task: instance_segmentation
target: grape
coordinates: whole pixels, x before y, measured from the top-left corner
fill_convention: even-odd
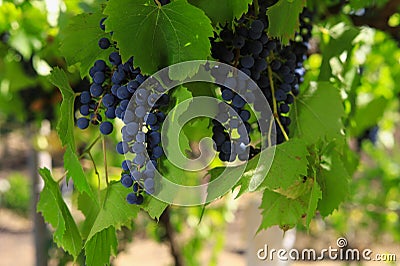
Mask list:
[[[144,119],[146,123],[146,124],[151,125],[156,125],[156,124],[158,121],[157,117],[154,113],[150,113],[146,115]]]
[[[105,31],[105,26],[104,22],[106,19],[107,18],[102,18],[100,21],[99,25],[100,25],[101,30]]]
[[[240,61],[241,65],[246,68],[250,68],[253,67],[254,63],[255,63],[254,58],[248,55],[248,56],[243,57]]]
[[[149,134],[149,141],[152,145],[156,146],[157,145],[161,142],[161,134],[158,132],[154,131]]]
[[[152,154],[153,158],[157,159],[161,157],[163,154],[163,149],[159,146],[157,146],[152,149]]]
[[[127,124],[125,127],[128,135],[134,136],[135,135],[138,133],[139,127],[138,123],[134,122],[130,122],[132,123]]]
[[[80,113],[84,116],[85,116],[89,115],[90,111],[89,105],[82,105],[80,108]]]
[[[81,129],[86,129],[89,125],[89,120],[87,118],[83,117],[82,117],[78,119],[77,122],[77,126]]]
[[[101,85],[94,83],[93,83],[90,88],[90,92],[93,97],[98,97],[102,95],[103,91],[103,89]],[[97,72],[100,73],[102,72]]]
[[[109,135],[113,130],[113,124],[110,122],[108,121],[106,121],[100,124],[100,132],[104,135]]]
[[[126,198],[127,202],[130,204],[138,204],[138,198],[136,194],[137,193],[129,193]]]
[[[108,38],[101,38],[98,43],[98,44],[101,49],[105,49],[104,50],[109,48],[111,44]]]
[[[144,199],[143,194],[142,196],[141,194],[137,196],[136,204],[139,205],[141,205],[144,201]]]
[[[154,184],[154,179],[150,178],[147,178],[144,182],[144,187],[146,190],[150,190],[154,188],[155,182]]]
[[[113,105],[115,101],[115,99],[113,95],[111,94],[105,94],[103,97],[102,101],[104,106],[106,107],[110,107],[113,106]]]
[[[229,89],[224,89],[222,92],[222,97],[225,101],[229,101],[233,99],[234,95],[233,91],[232,91]]]
[[[282,90],[278,89],[275,93],[276,102],[277,100],[278,102],[286,100],[287,97],[285,92]]]
[[[135,115],[140,118],[144,118],[144,117],[146,114],[146,108],[143,106],[138,106],[135,110]]]
[[[91,98],[90,92],[88,91],[83,91],[80,96],[80,102],[83,104],[88,104],[90,102]]]
[[[127,153],[129,149],[129,147],[127,143],[126,142],[122,142],[122,141],[118,143],[116,147],[116,149],[119,154],[123,154],[122,155]]]
[[[288,113],[290,109],[289,105],[287,104],[282,104],[281,103],[280,108],[281,113]]]
[[[260,20],[256,20],[252,22],[251,27],[250,26],[251,31],[258,33],[261,33],[264,29],[264,23]]]
[[[129,171],[131,166],[131,162],[129,160],[125,160],[121,163],[123,164],[121,165],[123,170],[128,171]]]
[[[93,77],[93,81],[98,84],[102,84],[105,80],[105,76],[104,72],[99,72],[101,71],[97,72],[96,72]]]
[[[232,105],[237,108],[243,108],[246,103],[244,99],[240,96],[239,95],[235,95],[232,101]]]
[[[135,193],[139,191],[139,185],[136,181],[133,185],[133,190]]]
[[[112,52],[109,57],[109,60],[112,65],[117,66],[122,63],[121,56],[117,53],[119,52]]]
[[[133,183],[133,181],[130,175],[126,174],[125,174],[123,175],[122,176],[120,181],[122,184],[122,185],[126,187],[127,188],[128,188],[132,187]]]
[[[146,134],[144,132],[140,131],[139,131],[136,136],[136,141],[139,142],[145,142],[146,140]]]
[[[246,110],[244,110],[239,113],[241,114],[239,114],[241,119],[245,122],[249,120],[251,116],[250,112]]]
[[[144,152],[146,148],[144,144],[142,143],[137,142],[135,143],[134,144],[132,148],[132,151],[135,153],[140,153]]]
[[[125,99],[130,98],[131,95],[127,89],[127,86],[122,86],[118,88],[117,93],[117,97],[122,100]]]

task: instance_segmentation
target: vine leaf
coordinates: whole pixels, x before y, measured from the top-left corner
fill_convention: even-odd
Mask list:
[[[43,168],[38,170],[43,179],[45,184],[43,191],[40,194],[40,199],[37,206],[37,211],[41,212],[46,222],[51,224],[55,231],[53,235],[55,242],[67,252],[73,256],[75,260],[82,250],[82,239],[77,226],[68,208],[63,199],[59,189],[58,183],[54,181],[50,172],[47,168]]]
[[[86,243],[85,250],[86,259],[85,261],[86,265],[91,266],[108,265],[110,261],[110,255],[116,255],[117,253],[118,242],[115,227],[111,226],[97,233]]]
[[[249,6],[254,0],[217,0],[219,1],[211,0],[188,0],[191,4],[203,10],[209,18],[210,18],[214,25],[218,24],[222,24],[232,22],[235,18],[239,18],[248,11]]]
[[[154,197],[149,197],[149,200],[145,199],[145,201],[140,207],[145,210],[152,219],[156,219],[159,220],[159,218],[168,206],[168,204],[159,200]]]
[[[303,215],[307,210],[307,205],[303,198],[294,199],[290,199],[278,193],[269,190],[265,190],[263,194],[262,202],[259,209],[262,209],[262,213],[263,219],[261,224],[259,230],[268,228],[274,225],[278,225],[282,228],[292,228],[301,221]]]
[[[295,132],[295,136],[300,138],[310,144],[312,144],[321,139],[337,139],[342,137],[341,132],[343,127],[342,118],[345,114],[339,90],[337,89],[327,82],[312,83],[306,92],[296,99],[292,113],[292,120],[294,121],[291,132]]]
[[[110,48],[106,50],[100,49],[98,42],[101,37],[110,37],[110,35],[101,30],[99,23],[101,19],[106,16],[100,13],[83,13],[85,14],[80,14],[70,19],[70,23],[63,29],[59,30],[63,34],[60,49],[68,64],[69,65],[79,64],[80,74],[82,78],[88,75],[89,70],[95,61],[98,59],[108,60],[108,56],[113,48]]]
[[[299,31],[299,16],[303,9],[306,4],[305,0],[280,0],[266,11],[270,22],[268,30],[268,34],[272,37],[276,37],[280,39],[284,45],[288,44],[290,39],[294,39],[295,33]]]
[[[315,211],[316,212],[319,200],[322,199],[322,192],[318,182],[315,182],[312,178],[313,184],[312,188],[308,202],[307,210],[306,215],[306,227],[309,228],[310,223],[312,219],[315,215]]]
[[[329,169],[321,168],[321,170],[317,176],[317,180],[321,188],[322,192],[322,199],[318,203],[318,209],[321,215],[325,217],[331,214],[347,196],[349,192],[349,176],[344,165],[341,160],[341,155],[337,152],[332,152],[330,160],[331,162]]]
[[[139,68],[146,74],[152,74],[162,68],[177,63],[192,60],[205,60],[210,54],[210,44],[209,37],[213,37],[213,29],[210,21],[203,11],[196,7],[191,5],[184,0],[178,0],[160,7],[155,4],[153,0],[116,0],[108,2],[104,12],[108,17],[105,23],[108,31],[113,31],[113,38],[118,44],[123,60],[127,61],[131,56],[135,56],[134,65]]]
[[[63,98],[60,109],[60,117],[59,121],[57,125],[57,132],[61,140],[63,146],[68,146],[75,147],[74,132],[73,134],[74,126],[74,103],[75,95],[72,89],[69,84],[68,78],[64,71],[59,68],[55,68],[49,77],[50,82],[58,88],[59,88]]]
[[[93,191],[92,190],[86,178],[86,176],[84,172],[77,156],[70,146],[68,146],[64,155],[64,167],[67,172],[67,183],[70,177],[74,180],[74,185],[80,193],[86,192],[86,193],[92,197],[94,197]]]
[[[260,176],[261,180],[252,180],[258,177],[254,172],[257,166],[260,155],[255,156],[252,160],[249,161],[246,171],[237,185],[241,185],[239,195],[249,191],[249,187],[251,182],[259,184],[256,190],[262,190],[266,189],[275,190],[280,189],[285,190],[297,182],[302,180],[302,176],[307,175],[307,157],[308,153],[306,145],[303,141],[294,138],[286,142],[276,146],[274,157],[270,168],[266,176]]]
[[[124,187],[118,182],[114,181],[105,189],[101,191],[100,196],[100,206],[98,210],[92,226],[88,235],[85,246],[96,234],[106,229],[111,226],[115,227],[118,231],[123,225],[128,225],[131,220],[137,216],[139,210],[138,206],[128,204],[126,201],[126,196],[129,190]],[[90,202],[87,203],[80,201],[81,205],[79,209],[88,211],[89,206],[82,206],[82,204],[89,204]],[[89,220],[93,220],[92,216]]]

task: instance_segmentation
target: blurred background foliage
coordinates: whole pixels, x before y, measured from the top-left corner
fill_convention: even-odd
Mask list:
[[[367,235],[373,241],[378,241],[387,236],[393,241],[400,242],[400,67],[400,8],[398,2],[385,0],[352,1],[326,0],[322,1],[308,0],[309,8],[315,12],[316,18],[310,50],[310,56],[306,63],[306,83],[321,80],[328,80],[342,91],[344,105],[349,116],[345,122],[348,141],[353,151],[348,155],[352,163],[346,167],[353,175],[350,197],[333,215],[324,221],[317,219],[312,223],[311,234],[318,238],[328,228],[338,235],[352,236],[355,243],[359,234]],[[10,209],[24,216],[29,216],[31,183],[23,166],[17,166],[10,162],[13,156],[29,156],[11,152],[6,140],[14,134],[20,134],[26,137],[26,131],[33,125],[34,133],[19,145],[32,145],[37,150],[47,151],[52,154],[54,167],[62,166],[61,156],[63,152],[54,131],[44,136],[39,130],[42,120],[49,120],[54,129],[59,113],[60,95],[57,89],[50,84],[46,77],[55,66],[67,69],[64,58],[58,49],[63,31],[70,17],[83,12],[90,12],[98,9],[105,0],[54,0],[38,1],[18,0],[12,1],[0,0],[0,136],[2,140],[0,147],[0,208]],[[145,215],[139,217],[131,231],[123,230],[119,237],[124,240],[120,245],[120,251],[131,241],[135,241],[134,235],[147,237],[159,242],[172,241],[165,227],[170,226],[175,234],[186,236],[181,240],[182,254],[187,265],[199,265],[202,250],[212,248],[213,252],[210,256],[209,265],[215,265],[218,254],[224,247],[227,224],[233,221],[237,204],[231,195],[206,209],[204,214],[202,208],[169,208],[168,223],[163,223],[159,226]],[[70,66],[68,70],[74,91],[81,91],[89,82],[80,79],[78,66]],[[99,133],[89,130],[76,133],[81,150]],[[119,166],[121,158],[109,155],[110,175],[116,181],[119,177]],[[54,246],[50,254],[56,257],[60,265],[71,259]],[[95,187],[97,183],[97,174],[90,161],[83,161],[84,168],[88,171]],[[100,147],[91,150],[95,161],[102,161],[102,152]],[[116,129],[109,139],[110,147],[114,147],[120,135]],[[102,168],[99,164],[97,168],[101,175]],[[393,10],[392,3],[397,2]],[[72,193],[71,201],[75,201]]]

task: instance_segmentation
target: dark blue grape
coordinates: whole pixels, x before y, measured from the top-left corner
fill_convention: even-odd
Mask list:
[[[100,97],[102,95],[103,91],[103,89],[101,85],[99,84],[93,83],[90,87],[90,92],[93,97]],[[100,73],[102,72],[97,72]]]
[[[146,123],[146,124],[151,125],[155,125],[158,121],[157,117],[154,113],[150,113],[146,115],[144,119]]]
[[[232,100],[232,105],[237,108],[243,108],[246,103],[244,99],[240,96],[239,95],[235,95],[233,99]]]
[[[104,21],[105,23],[106,18],[102,18],[100,21],[99,25],[100,25],[101,30],[105,31],[105,26]]]
[[[110,107],[114,105],[115,101],[115,97],[111,94],[105,94],[102,99],[103,105],[106,107]]]
[[[234,95],[233,91],[232,91],[229,89],[224,89],[222,92],[222,96],[223,100],[228,101],[232,100],[235,95]]]
[[[109,60],[112,65],[117,66],[121,64],[122,63],[121,56],[117,53],[119,52],[112,52],[109,57]]]
[[[83,91],[80,96],[80,102],[83,104],[88,104],[91,100],[91,96],[89,91]]]
[[[129,150],[129,145],[125,142],[122,141],[118,143],[116,147],[117,152],[122,155],[127,153]]]
[[[109,48],[111,44],[109,39],[104,37],[100,39],[98,43],[98,44],[101,49],[105,49],[104,50]]]
[[[153,148],[152,151],[152,157],[156,159],[160,158],[164,153],[162,148],[159,146],[157,146]]]
[[[252,68],[255,62],[253,57],[251,56],[245,56],[241,58],[240,62],[243,67],[248,68]]]
[[[94,63],[94,67],[96,71],[103,71],[105,70],[107,66],[104,60],[98,60]]]
[[[93,77],[93,81],[98,84],[102,84],[105,80],[105,76],[104,72],[99,72],[101,71],[97,72],[96,72]]]
[[[136,193],[129,193],[126,198],[127,202],[130,204],[138,204],[138,196],[137,198]]]
[[[77,120],[77,124],[78,128],[82,129],[86,129],[89,125],[89,119],[85,118],[86,117],[82,117]]]
[[[129,160],[125,160],[123,161],[121,166],[124,171],[129,171],[131,167],[131,162]]]
[[[125,186],[127,188],[128,188],[132,187],[133,183],[133,181],[130,175],[128,174],[123,174],[120,181],[124,187]]]
[[[106,121],[100,124],[100,132],[104,135],[109,135],[113,130],[113,124],[110,122],[108,121]]]
[[[89,115],[90,111],[89,105],[82,105],[80,108],[80,113],[84,116],[85,116]]]

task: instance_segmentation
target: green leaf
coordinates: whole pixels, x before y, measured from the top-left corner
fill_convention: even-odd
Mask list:
[[[95,234],[86,244],[85,249],[86,261],[86,265],[91,266],[109,265],[110,261],[110,255],[116,255],[117,253],[118,242],[115,227],[111,226]]]
[[[160,7],[155,4],[153,0],[116,0],[108,2],[104,14],[108,15],[106,22],[107,30],[113,31],[113,39],[117,41],[120,52],[124,61],[128,60],[131,56],[135,56],[134,65],[140,68],[146,74],[152,74],[162,68],[177,63],[192,60],[205,60],[210,54],[210,44],[209,37],[213,37],[213,29],[210,21],[203,11],[191,5],[184,0],[178,0],[166,5]]]
[[[60,113],[60,119],[57,125],[57,132],[61,140],[63,146],[70,146],[75,148],[75,143],[73,130],[74,128],[74,102],[75,96],[74,92],[70,86],[68,79],[65,73],[62,69],[55,68],[49,77],[50,82],[58,88],[63,96],[63,100],[61,104]]]
[[[276,148],[273,162],[269,171],[266,177],[263,182],[258,189],[263,189],[267,188],[271,190],[277,189],[279,188],[283,189],[287,189],[297,181],[302,180],[302,177],[307,175],[307,157],[308,153],[306,145],[302,140],[293,138],[286,142],[282,144],[276,146]]]
[[[100,20],[106,16],[100,13],[93,13],[89,14],[85,13],[76,16],[70,19],[70,22],[65,29],[60,29],[63,35],[61,43],[60,49],[68,64],[69,65],[79,64],[80,72],[82,78],[86,76],[94,62],[98,59],[102,59],[108,62],[108,57],[113,48],[110,48],[106,50],[100,49],[98,42],[100,38],[105,37],[110,38],[110,35],[101,30],[99,24]]]
[[[308,202],[307,210],[306,215],[306,227],[309,228],[310,223],[312,219],[315,215],[315,211],[316,212],[319,200],[322,199],[322,192],[320,187],[318,183],[313,180],[313,184],[312,188]]]
[[[321,215],[325,217],[331,214],[348,195],[349,191],[349,180],[350,178],[341,160],[341,155],[337,152],[333,152],[331,156],[331,163],[329,169],[323,168],[321,170],[317,175],[317,180],[321,188],[322,192],[322,198],[318,204],[318,209]]]
[[[265,190],[263,195],[262,202],[259,209],[262,209],[262,213],[263,219],[261,224],[259,230],[268,228],[274,225],[278,225],[282,228],[292,228],[301,221],[303,214],[305,214],[307,210],[306,203],[303,199],[289,199],[282,195],[278,193],[269,190]]]
[[[55,231],[53,236],[55,242],[76,259],[80,253],[82,248],[82,240],[77,226],[70,212],[63,199],[59,189],[58,183],[55,182],[49,170],[45,168],[39,170],[39,173],[42,177],[45,183],[43,190],[40,194],[40,199],[37,206],[37,211],[41,212],[46,222],[51,224]]]
[[[85,218],[80,228],[81,234],[83,239],[87,239],[87,238],[100,211],[100,203],[98,197],[94,198],[85,193],[83,193],[78,195],[78,209],[84,214]]]
[[[235,18],[239,18],[248,11],[249,6],[254,0],[217,0],[219,1],[211,0],[189,0],[189,3],[203,10],[215,25],[219,23],[221,24],[228,23],[232,22]]]
[[[140,207],[147,212],[149,216],[153,219],[157,219],[158,220],[159,218],[168,206],[170,204],[168,204],[157,199],[153,197],[149,197],[149,200],[145,200],[145,201]]]
[[[74,185],[80,193],[86,192],[86,193],[92,197],[95,197],[91,188],[88,182],[85,174],[80,163],[78,158],[75,153],[70,146],[68,146],[64,155],[64,167],[67,172],[67,183],[70,177],[74,180]]]
[[[266,176],[257,175],[255,171],[260,155],[258,155],[249,161],[245,172],[238,183],[241,186],[239,194],[240,195],[248,191],[251,191],[255,189],[260,190],[268,189],[272,190],[281,189],[285,190],[291,186],[297,181],[301,181],[303,176],[307,176],[307,157],[308,153],[307,148],[304,142],[298,139],[290,139],[289,141],[276,146],[274,157],[270,168]],[[212,176],[218,174],[219,168],[210,171]]]
[[[319,139],[336,139],[342,137],[341,131],[343,127],[342,119],[345,114],[344,109],[339,91],[330,84],[326,82],[322,82],[318,83],[312,83],[306,92],[296,99],[292,113],[292,118],[293,122],[291,128],[291,132],[296,132],[293,134],[310,144],[316,143]]]
[[[287,0],[279,0],[279,2],[274,5],[267,10],[267,14],[269,19],[269,25],[268,32],[269,36],[279,38],[282,42],[285,45],[289,43],[289,40],[294,39],[295,33],[299,31],[299,16],[303,9],[306,4],[306,0],[295,0],[291,1]]]
[[[126,201],[126,196],[130,190],[125,188],[118,182],[113,182],[105,189],[101,193],[101,206],[88,236],[86,241],[90,241],[93,236],[103,230],[111,226],[115,227],[118,231],[121,227],[121,226],[129,224],[130,221],[137,216],[139,210],[138,206],[128,204]]]

